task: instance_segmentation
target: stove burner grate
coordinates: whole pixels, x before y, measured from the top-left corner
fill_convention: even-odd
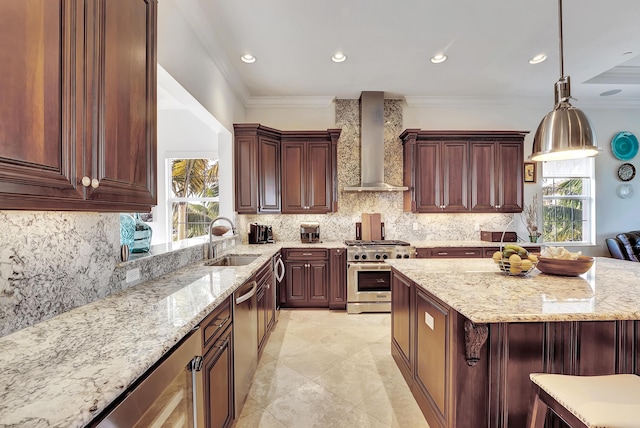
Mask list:
[[[398,240],[345,240],[345,245],[350,246],[377,246],[375,245],[382,246],[407,246],[411,245],[407,242]]]

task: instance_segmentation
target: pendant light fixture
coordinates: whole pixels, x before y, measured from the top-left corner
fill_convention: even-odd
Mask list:
[[[597,141],[595,133],[588,119],[584,113],[570,104],[570,78],[564,74],[562,13],[562,0],[558,0],[559,10],[559,52],[561,77],[555,84],[555,108],[543,118],[535,133],[532,154],[529,158],[534,161],[543,161],[572,159],[596,156],[602,150],[597,147]]]

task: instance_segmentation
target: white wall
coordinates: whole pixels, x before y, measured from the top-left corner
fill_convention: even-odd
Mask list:
[[[281,130],[324,130],[335,127],[335,104],[332,102],[323,106],[311,107],[312,108],[298,106],[294,107],[277,107],[247,108],[245,120],[248,123],[260,123],[263,125]]]

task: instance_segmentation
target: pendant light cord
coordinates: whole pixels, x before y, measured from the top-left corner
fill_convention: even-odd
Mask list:
[[[558,11],[559,19],[559,49],[561,78],[565,77],[564,76],[564,70],[563,49],[563,18],[562,20],[563,13],[563,9],[562,5],[564,0],[559,0],[558,3],[559,13]]]

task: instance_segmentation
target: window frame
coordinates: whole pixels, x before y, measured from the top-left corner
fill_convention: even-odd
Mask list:
[[[551,162],[566,162],[564,161],[550,161],[542,162],[541,183],[541,191],[544,187],[545,181],[550,179],[561,180],[580,179],[584,180],[583,185],[583,193],[580,195],[546,195],[542,192],[542,228],[545,229],[545,220],[544,209],[545,201],[556,200],[577,200],[582,201],[583,208],[582,233],[582,241],[544,241],[546,245],[578,246],[595,245],[595,224],[596,220],[595,193],[595,159],[591,158],[588,167],[588,174],[569,174],[562,176],[557,175],[549,176],[545,174],[545,165]]]

